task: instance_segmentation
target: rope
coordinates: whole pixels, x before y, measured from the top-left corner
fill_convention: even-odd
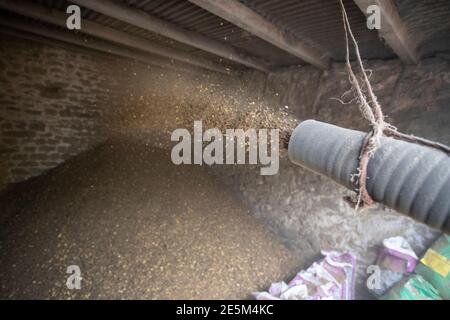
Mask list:
[[[359,163],[358,172],[352,176],[352,182],[358,185],[357,194],[357,199],[355,205],[356,210],[360,207],[366,207],[375,203],[366,188],[367,172],[367,167],[370,159],[374,154],[380,145],[383,135],[435,148],[446,153],[450,156],[450,147],[445,145],[422,138],[411,135],[407,135],[397,131],[395,127],[384,121],[384,117],[382,109],[372,88],[367,72],[369,71],[364,68],[356,39],[351,29],[347,14],[342,0],[340,0],[345,34],[346,46],[346,64],[349,75],[349,80],[355,93],[355,99],[358,103],[358,107],[364,119],[368,121],[371,129],[367,134],[363,141],[359,158]],[[349,48],[349,35],[355,49],[356,59],[359,68],[362,74],[361,84],[354,72],[350,63]]]

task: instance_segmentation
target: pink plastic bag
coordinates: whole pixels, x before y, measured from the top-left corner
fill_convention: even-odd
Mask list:
[[[349,253],[341,253],[333,251],[321,251],[325,258],[320,261],[315,263],[306,270],[301,271],[287,284],[284,282],[273,283],[267,292],[259,292],[254,293],[256,300],[301,300],[350,300],[354,299],[355,272],[356,266],[356,260],[353,254]]]

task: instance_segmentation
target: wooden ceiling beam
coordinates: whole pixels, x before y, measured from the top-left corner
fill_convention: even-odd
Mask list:
[[[146,13],[142,10],[133,8],[123,4],[109,0],[96,1],[88,0],[72,0],[72,2],[84,7],[113,18],[127,23],[134,26],[162,35],[169,38],[219,56],[255,69],[265,72],[270,72],[270,67],[266,62],[256,57],[248,55],[244,53],[232,46],[214,39],[205,36],[199,33],[185,29],[175,24],[158,18]]]
[[[223,65],[209,60],[197,57],[193,54],[181,52],[172,48],[156,44],[147,39],[140,37],[108,27],[102,25],[83,18],[81,26],[80,32],[135,49],[178,61],[189,64],[209,70],[227,74],[231,71]],[[67,15],[60,11],[34,4],[28,1],[20,0],[2,0],[0,3],[0,8],[38,20],[65,28],[66,24]],[[67,35],[75,32],[67,29]]]
[[[403,62],[407,64],[417,64],[419,61],[419,56],[417,52],[417,44],[413,37],[409,33],[399,14],[399,13],[394,3],[390,0],[354,0],[354,1],[366,17],[371,13],[367,13],[367,8],[371,5],[377,5],[380,10],[381,19],[380,24],[381,27],[378,31],[380,35],[401,60]]]
[[[237,0],[217,0],[213,1],[207,0],[189,0],[189,1],[210,12],[222,18],[254,35],[311,64],[321,69],[325,70],[329,68],[330,62],[329,55],[310,45],[283,30]]]
[[[118,56],[138,61],[143,63],[161,68],[167,68],[178,72],[182,71],[192,73],[198,72],[199,68],[188,68],[183,65],[178,65],[166,59],[160,57],[139,52],[107,42],[92,38],[88,38],[81,34],[67,32],[58,28],[55,28],[44,25],[37,25],[21,19],[1,15],[0,18],[0,26],[8,28],[10,31],[5,33],[16,35],[24,34],[23,38],[29,38],[38,42],[49,43],[53,45],[58,43],[66,43],[72,45]]]

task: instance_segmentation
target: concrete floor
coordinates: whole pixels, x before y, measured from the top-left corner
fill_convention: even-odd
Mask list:
[[[91,298],[186,299],[249,298],[252,291],[264,289],[274,280],[289,280],[302,264],[245,207],[239,199],[203,168],[192,166],[174,166],[166,152],[132,141],[111,141],[73,159],[43,176],[16,186],[9,194],[3,195],[0,202],[3,218],[0,230],[0,298]],[[81,290],[68,290],[66,286],[66,270],[69,265],[79,265],[83,277]]]

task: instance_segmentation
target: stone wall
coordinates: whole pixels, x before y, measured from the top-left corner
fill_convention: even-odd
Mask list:
[[[207,111],[212,119],[216,110],[227,105],[242,106],[247,95],[254,91],[245,89],[255,86],[261,91],[264,78],[261,74],[250,72],[243,79],[209,72],[198,68],[177,69],[175,63],[173,69],[165,69],[73,46],[69,47],[51,46],[4,35],[0,35],[0,146],[1,182],[18,182],[43,173],[71,157],[93,146],[115,134],[143,135],[151,145],[158,147],[170,144],[170,133],[178,126],[192,126],[194,118],[198,121]]]
[[[379,61],[373,60],[365,61],[365,67],[373,71],[371,78],[373,88],[383,108],[387,121],[397,126],[404,132],[417,134],[446,143],[450,143],[450,132],[448,124],[450,119],[450,60],[442,58],[424,59],[419,66],[405,66],[399,60]],[[345,64],[332,64],[331,70],[323,72],[311,67],[292,67],[269,75],[264,95],[276,100],[276,107],[287,105],[293,114],[301,119],[311,118],[357,129],[367,129],[367,125],[360,115],[355,103],[342,104],[338,99],[348,102],[353,97],[343,94],[350,89]]]
[[[438,234],[429,228],[380,205],[362,212],[356,212],[342,199],[351,192],[328,179],[291,164],[286,158],[280,162],[280,174],[272,176],[260,176],[258,168],[237,168],[215,167],[213,171],[225,178],[226,182],[238,192],[245,203],[277,234],[304,259],[305,268],[320,256],[320,250],[351,250],[358,257],[358,297],[365,297],[366,267],[374,262],[379,246],[384,238],[401,235],[405,237],[420,255]],[[404,67],[397,61],[367,61],[367,67],[373,70],[372,80],[375,91],[390,122],[405,132],[419,135],[450,144],[450,61],[430,58],[418,66]],[[274,108],[285,107],[293,115],[303,120],[311,118],[357,129],[368,129],[354,103],[342,105],[337,99],[350,88],[343,64],[334,64],[331,70],[323,73],[311,67],[294,67],[269,75],[263,94],[267,99],[275,100]],[[351,97],[343,97],[348,101]]]
[[[45,45],[0,34],[0,152],[2,168],[2,180],[9,182],[17,182],[38,175],[106,138],[105,121],[107,114],[119,107],[124,98],[131,90],[135,90],[135,69],[142,70],[142,66],[137,67],[133,62],[107,55],[74,47],[64,48]]]

